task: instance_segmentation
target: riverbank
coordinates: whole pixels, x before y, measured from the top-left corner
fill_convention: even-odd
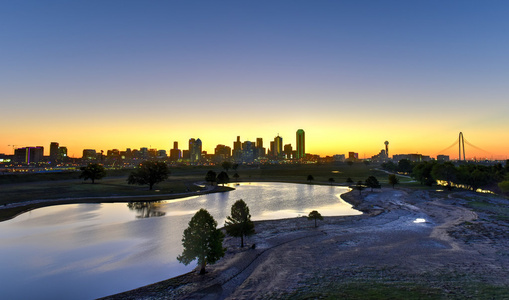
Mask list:
[[[33,200],[6,204],[0,206],[0,222],[11,219],[23,213],[39,208],[56,205],[92,203],[143,202],[149,202],[182,198],[207,194],[212,193],[226,192],[234,189],[226,186],[216,186],[204,185],[204,188],[200,190],[179,193],[163,194],[142,195],[126,196],[89,197],[62,198]]]
[[[356,190],[342,196],[366,214],[360,216],[326,217],[315,229],[313,223],[304,218],[256,222],[255,228],[257,233],[246,240],[246,247],[240,250],[238,239],[227,237],[224,242],[228,252],[218,263],[208,266],[208,274],[201,276],[193,272],[134,290],[104,298],[110,299],[240,299],[345,297],[357,299],[368,298],[386,299],[390,298],[449,299],[507,299],[509,295],[509,241],[507,232],[508,222],[500,220],[501,215],[492,213],[489,209],[507,205],[506,200],[492,196],[465,192],[455,193],[385,188],[379,191],[371,192],[364,191],[360,196]],[[471,203],[485,203],[480,209],[474,210]]]

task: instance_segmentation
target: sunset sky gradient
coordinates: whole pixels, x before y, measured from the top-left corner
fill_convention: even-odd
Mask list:
[[[457,159],[457,146],[443,154],[438,152],[452,145],[461,130],[466,140],[484,151],[466,146],[467,157],[509,158],[509,1],[300,1],[9,1],[0,8],[0,97],[2,110],[0,140],[0,153],[13,154],[12,146],[44,146],[48,155],[50,141],[68,147],[70,156],[80,157],[84,148],[100,150],[148,147],[169,150],[175,140],[186,150],[189,137],[200,138],[206,151],[211,153],[217,144],[231,145],[238,134],[242,141],[263,137],[266,148],[278,133],[295,147],[295,131],[301,127],[306,133],[306,152],[323,155],[346,154],[350,151],[358,152],[361,158],[377,154],[388,139],[391,154],[420,153],[427,155],[448,154]]]

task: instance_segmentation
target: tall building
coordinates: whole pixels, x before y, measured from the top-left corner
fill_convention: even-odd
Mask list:
[[[200,139],[199,138],[195,140],[196,139],[192,138],[189,141],[189,151],[190,161],[193,163],[197,163],[201,161],[202,143]]]
[[[181,157],[181,151],[182,150],[178,149],[178,143],[176,140],[173,145],[173,149],[170,150],[170,160],[175,161],[179,160]]]
[[[274,138],[274,153],[277,158],[282,158],[283,154],[283,139],[279,135]]]
[[[296,133],[296,145],[297,159],[303,159],[305,156],[305,133],[303,129],[299,129]]]
[[[97,154],[96,150],[92,149],[84,149],[83,152],[82,159],[87,160],[96,160],[97,158]]]
[[[57,160],[59,155],[59,143],[57,142],[51,142],[50,145],[50,160],[53,162]]]
[[[235,161],[239,161],[241,160],[242,152],[242,144],[240,140],[240,136],[237,136],[237,140],[233,143],[233,151],[232,156],[233,154],[233,158]]]

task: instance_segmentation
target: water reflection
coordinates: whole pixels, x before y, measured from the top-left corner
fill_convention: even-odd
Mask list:
[[[191,218],[198,209],[205,208],[214,216],[219,226],[223,226],[234,202],[242,198],[249,206],[252,220],[280,219],[306,215],[313,210],[317,210],[324,216],[361,214],[339,198],[340,194],[349,190],[345,187],[339,187],[276,183],[236,183],[233,191],[155,202],[137,202],[125,203],[86,204],[62,205],[37,209],[0,224],[0,274],[3,299],[90,299],[128,290],[191,271],[195,266],[184,266],[175,259],[183,251],[181,243],[182,234]]]
[[[154,202],[129,202],[127,205],[128,208],[137,212],[136,218],[141,218],[160,217],[166,215],[166,212],[161,211],[162,207],[161,208],[161,203],[160,201],[156,201]]]

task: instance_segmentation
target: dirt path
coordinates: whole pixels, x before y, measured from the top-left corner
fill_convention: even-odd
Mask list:
[[[460,296],[469,296],[462,286],[470,281],[484,281],[501,285],[509,285],[509,255],[498,255],[507,245],[507,241],[502,241],[492,250],[489,243],[469,244],[460,238],[452,237],[449,233],[465,222],[472,222],[478,218],[477,214],[450,199],[444,198],[421,191],[384,189],[367,194],[358,207],[369,213],[360,216],[342,217],[328,217],[315,228],[313,223],[303,218],[257,222],[256,227],[257,234],[247,239],[248,246],[255,244],[257,249],[238,248],[238,239],[226,238],[225,243],[228,249],[225,257],[216,264],[208,267],[209,273],[203,276],[189,274],[179,284],[161,283],[114,296],[113,299],[165,298],[172,299],[250,299],[287,298],[293,293],[325,290],[335,283],[376,281],[389,282],[411,282],[436,287]]]

